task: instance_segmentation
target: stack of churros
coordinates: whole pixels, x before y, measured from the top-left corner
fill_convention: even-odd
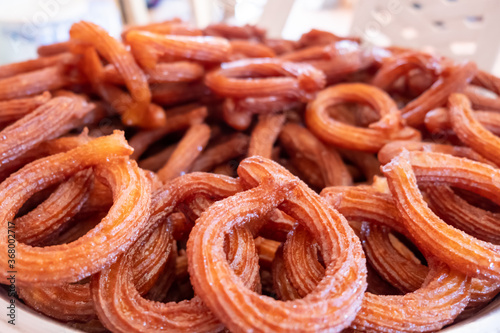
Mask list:
[[[0,280],[10,288],[9,272],[16,271],[15,284],[18,299],[41,314],[86,332],[359,332],[431,332],[475,315],[500,293],[500,78],[477,69],[476,65],[402,48],[366,48],[358,38],[344,38],[315,29],[295,41],[266,38],[266,31],[253,26],[233,27],[218,23],[201,31],[179,20],[128,28],[118,41],[97,25],[87,22],[74,23],[67,42],[39,47],[38,59],[0,66],[0,224]]]

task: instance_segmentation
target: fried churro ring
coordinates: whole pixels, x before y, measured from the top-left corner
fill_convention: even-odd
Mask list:
[[[439,258],[450,266],[473,277],[491,279],[496,281],[500,280],[500,252],[498,246],[477,239],[446,224],[428,208],[417,187],[417,180],[434,185],[450,185],[471,191],[499,204],[498,191],[500,175],[496,169],[488,165],[466,159],[438,153],[408,152],[403,152],[381,169],[387,178],[390,189],[394,196],[406,228],[419,247]]]
[[[419,69],[437,75],[441,73],[442,69],[440,60],[433,56],[420,52],[409,52],[407,53],[399,54],[383,62],[382,66],[373,78],[371,84],[383,90],[388,90],[395,81],[404,74],[414,69]]]
[[[205,84],[211,89],[218,94],[225,97],[241,98],[254,97],[264,97],[273,96],[306,101],[311,99],[318,90],[324,87],[325,83],[325,78],[322,72],[307,64],[300,64],[269,58],[263,59],[255,59],[241,60],[229,63],[222,64],[220,69],[208,73],[205,78]]]
[[[413,254],[405,255],[399,250],[395,251],[394,245],[392,240],[387,241],[388,229],[380,225],[363,223],[364,231],[362,231],[364,239],[364,247],[365,251],[372,264],[374,259],[381,262],[387,267],[393,267],[390,272],[395,278],[392,278],[386,274],[387,270],[380,266],[377,266],[377,271],[384,274],[384,278],[404,288],[409,292],[416,290],[423,284],[428,273],[429,269],[418,261]],[[471,279],[470,300],[463,312],[456,319],[460,319],[468,316],[482,307],[486,304],[500,292],[500,283],[491,281],[474,278]],[[380,246],[390,252],[389,256],[371,256],[370,252],[372,244],[368,247],[373,240]],[[375,238],[369,239],[375,233]],[[405,282],[406,286],[400,284]]]
[[[92,283],[92,291],[99,317],[108,328],[121,332],[141,332],[145,329],[153,330],[182,331],[188,329],[205,332],[220,331],[223,327],[214,315],[206,308],[198,297],[177,303],[173,302],[162,304],[147,300],[140,296],[127,272],[131,270],[130,260],[133,253],[127,251],[117,262],[94,277]],[[156,192],[153,199],[151,223],[162,219],[162,216],[169,215],[177,205],[195,195],[206,195],[214,199],[218,199],[233,194],[241,189],[239,182],[231,178],[199,173],[195,173],[174,179]],[[252,235],[245,227],[235,229],[233,237],[229,237],[228,242],[227,259],[239,280],[250,288],[258,288],[258,257],[255,252],[255,246]],[[136,316],[129,316],[133,312]]]
[[[258,157],[251,157],[241,163],[238,172],[244,183],[253,188],[223,200],[219,204],[211,206],[198,220],[192,231],[187,246],[190,274],[194,289],[204,302],[231,331],[245,331],[251,329],[258,331],[311,331],[325,329],[339,331],[347,326],[355,315],[362,293],[366,286],[364,262],[360,244],[345,220],[333,210],[323,203],[320,198],[281,167],[268,160]],[[284,303],[256,294],[242,285],[230,271],[230,267],[221,259],[224,236],[232,227],[249,222],[259,216],[265,215],[278,205],[286,212],[308,227],[317,238],[323,253],[326,267],[325,277],[315,291],[303,299]],[[239,206],[239,211],[229,210],[225,207]],[[262,202],[261,196],[265,196],[270,199]],[[239,301],[242,297],[246,299],[245,304]],[[269,196],[270,190],[275,196]]]
[[[414,129],[402,126],[401,117],[396,105],[394,101],[384,92],[375,87],[359,83],[352,83],[350,84],[339,84],[328,88],[320,92],[314,100],[308,104],[305,117],[306,122],[311,131],[317,135],[320,139],[330,144],[344,148],[372,152],[376,152],[386,143],[395,139],[420,139],[420,133]],[[329,107],[345,102],[359,102],[369,105],[381,116],[380,120],[374,123],[370,124],[369,128],[360,128],[339,122],[330,118],[327,111]]]
[[[427,203],[434,213],[446,222],[471,235],[480,239],[497,244],[499,243],[500,227],[500,222],[499,217],[495,214],[473,206],[452,191],[451,187],[443,186],[422,185],[422,190],[425,194]],[[470,159],[495,166],[494,164],[471,149],[466,147],[460,147],[427,143],[396,141],[388,144],[379,152],[379,158],[382,164],[386,164],[393,158],[398,155],[405,149],[410,151],[437,152]]]
[[[429,272],[423,285],[417,291],[401,296],[380,296],[369,293],[365,294],[361,309],[351,326],[355,330],[367,331],[374,330],[385,332],[399,331],[404,332],[428,332],[437,330],[452,322],[466,306],[469,300],[470,287],[471,283],[470,278],[450,268],[432,257],[428,257],[429,267]]]
[[[383,332],[401,331],[410,332],[427,332],[439,329],[454,320],[465,307],[469,300],[469,295],[471,280],[464,275],[452,270],[430,256],[429,260],[430,268],[427,277],[423,285],[417,291],[401,296],[378,296],[366,291],[361,308],[351,326],[354,329],[362,331],[376,330]],[[306,294],[314,288],[321,279],[321,265],[318,261],[315,247],[308,243],[308,233],[302,232],[293,233],[287,241],[290,248],[289,252],[284,255],[285,265],[290,281],[296,281],[294,286],[299,294]],[[303,276],[307,277],[297,282],[297,276]],[[309,251],[305,250],[303,245],[308,245]],[[291,264],[287,265],[287,257]],[[428,273],[425,268],[423,273]],[[312,269],[316,265],[318,269]]]
[[[307,63],[324,72],[329,83],[337,81],[343,78],[347,75],[361,70],[367,68],[372,62],[368,54],[361,49],[359,43],[348,40],[341,40],[325,45],[318,45],[312,46],[282,55],[280,59],[288,61]]]
[[[114,156],[126,156],[131,153],[131,149],[126,143],[122,134],[116,133],[111,136],[98,138],[85,145],[76,148],[66,153],[54,155],[38,160],[27,165],[0,184],[0,192],[5,195],[0,219],[6,227],[24,201],[37,191],[56,183],[83,169],[97,165],[96,174],[110,184],[114,192],[114,203],[108,214],[96,228],[78,240],[69,244],[48,247],[41,249],[16,242],[16,260],[15,267],[18,272],[17,281],[19,285],[41,282],[51,284],[77,281],[98,271],[113,260],[116,255],[124,251],[138,236],[145,224],[148,216],[150,199],[150,185],[144,175],[133,162],[118,158],[108,162]],[[0,274],[3,280],[7,278],[9,270],[7,252],[0,256],[5,257],[0,267]],[[0,242],[7,246],[8,238],[7,233],[0,238]]]
[[[402,331],[431,331],[436,330],[453,321],[465,307],[469,299],[469,294],[471,286],[470,278],[448,267],[431,256],[427,256],[431,268],[423,285],[417,291],[401,296],[377,296],[370,293],[365,293],[361,309],[351,327],[357,330],[367,331],[374,330],[387,332],[395,330]],[[406,234],[405,228],[401,225],[401,217],[390,195],[378,192],[372,188],[365,186],[356,188],[336,188],[332,187],[324,190],[322,196],[326,196],[331,204],[350,219],[368,220],[372,223],[392,226]]]

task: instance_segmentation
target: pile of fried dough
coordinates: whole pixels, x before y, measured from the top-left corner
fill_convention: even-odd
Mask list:
[[[15,287],[20,300],[42,314],[87,332],[341,332],[433,332],[476,314],[500,293],[500,79],[477,68],[473,62],[461,62],[409,49],[368,47],[356,38],[345,38],[314,29],[295,41],[266,38],[266,32],[254,26],[241,27],[216,24],[201,30],[179,20],[127,28],[118,40],[91,22],[74,23],[67,42],[39,47],[37,59],[0,66],[0,224],[0,283],[9,284],[9,272],[16,271]]]

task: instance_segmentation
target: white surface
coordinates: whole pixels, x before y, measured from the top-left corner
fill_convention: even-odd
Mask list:
[[[355,10],[351,33],[361,37],[366,41],[382,46],[391,45],[414,48],[423,49],[458,60],[474,60],[479,67],[487,71],[491,71],[495,64],[500,47],[500,39],[498,35],[500,28],[500,1],[496,0],[420,0],[406,1],[384,0],[359,0]]]
[[[5,1],[0,1],[0,50],[0,63],[7,63],[32,58],[36,56],[36,49],[37,45],[50,43],[61,38],[68,38],[68,32],[72,22],[80,20],[83,13],[87,12],[88,4],[85,0],[72,1],[70,5],[67,0],[42,1],[32,0]]]
[[[114,0],[0,0],[0,64],[11,63],[36,58],[37,46],[69,40],[69,29],[73,23],[82,20],[87,20],[102,26],[114,36],[119,36],[122,29],[120,13]]]
[[[268,0],[263,9],[263,12],[260,16],[258,23],[258,25],[266,29],[268,37],[275,38],[281,37],[282,31],[286,23],[295,1],[296,0]]]
[[[475,316],[464,321],[457,325],[452,326],[441,331],[443,332],[450,333],[474,333],[478,332],[485,333],[500,333],[500,299],[497,297],[496,301],[488,306]]]
[[[129,25],[143,25],[149,23],[149,16],[148,12],[147,5],[144,0],[122,0],[123,8],[125,16],[126,24]]]
[[[284,38],[295,40],[303,33],[308,31],[313,28],[329,31],[341,36],[346,36],[351,34],[351,26],[353,21],[354,11],[348,7],[339,7],[326,10],[322,10],[315,6],[311,6],[311,2],[307,0],[297,0],[291,12],[282,34]],[[497,76],[500,76],[500,51],[497,46],[485,52],[494,57],[494,64],[487,69],[485,69]],[[498,35],[500,28],[492,31],[488,35],[491,40],[491,44],[500,43],[500,39]],[[495,22],[500,24],[500,14],[495,17]],[[436,2],[447,1],[449,0],[432,0]],[[467,0],[471,3],[476,3],[472,0]],[[402,3],[397,0],[392,2]],[[495,0],[499,5],[500,1]],[[399,45],[397,42],[392,45]]]

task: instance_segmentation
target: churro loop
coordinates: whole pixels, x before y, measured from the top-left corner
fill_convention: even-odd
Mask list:
[[[426,252],[430,270],[422,286],[414,292],[401,296],[379,296],[369,293],[365,293],[361,309],[351,327],[358,330],[367,331],[374,330],[386,332],[395,331],[431,331],[436,330],[453,321],[467,305],[471,284],[470,278],[438,261],[438,260]],[[349,219],[354,218],[377,224],[395,227],[404,233],[407,233],[401,223],[402,219],[390,195],[378,192],[370,187],[365,186],[358,188],[329,188],[321,194],[327,197],[332,205],[347,215]],[[318,258],[311,258],[312,261]]]
[[[428,257],[429,272],[425,281],[421,288],[411,293],[401,296],[380,296],[369,293],[365,294],[361,309],[351,326],[354,329],[364,331],[376,330],[382,332],[391,332],[395,331],[406,332],[429,332],[437,330],[452,322],[466,306],[469,300],[471,280],[466,276],[450,268],[432,257]]]
[[[500,280],[500,254],[499,247],[487,242],[479,240],[446,224],[428,208],[417,186],[417,181],[433,185],[449,185],[468,190],[485,197],[496,203],[500,203],[499,193],[500,181],[500,174],[498,170],[489,165],[440,153],[409,152],[405,151],[396,157],[382,168],[403,220],[406,228],[418,246],[431,253],[455,269],[475,277],[496,280]]]
[[[91,231],[73,243],[42,248],[36,248],[16,242],[16,268],[18,272],[17,283],[21,285],[36,282],[51,284],[77,281],[98,271],[112,261],[116,255],[124,251],[139,235],[149,215],[150,193],[150,185],[144,174],[135,163],[123,158],[112,158],[118,156],[126,156],[131,153],[131,149],[126,143],[122,134],[118,132],[110,136],[96,139],[85,145],[76,148],[66,153],[54,155],[38,160],[27,165],[0,184],[0,191],[5,197],[0,215],[0,220],[6,229],[19,208],[33,193],[59,182],[79,171],[96,165],[96,175],[109,184],[113,191],[114,203],[106,217]],[[4,259],[0,265],[0,274],[3,280],[7,278],[9,269],[7,251],[0,255]],[[8,236],[6,232],[0,239],[0,243],[7,247]]]
[[[404,74],[414,69],[418,69],[438,75],[442,70],[442,66],[440,60],[433,56],[419,52],[409,52],[407,53],[399,54],[383,62],[382,66],[373,78],[371,84],[383,90],[388,90],[395,81]]]
[[[412,332],[427,332],[439,329],[451,322],[465,307],[469,301],[470,281],[465,275],[452,270],[432,257],[428,257],[430,268],[425,281],[423,285],[416,291],[402,296],[378,296],[366,291],[361,308],[351,326],[357,330],[366,331],[375,330],[385,332],[399,331]],[[300,295],[307,294],[321,281],[322,273],[322,267],[317,258],[315,244],[311,243],[308,233],[303,229],[291,234],[285,244],[289,249],[283,253],[287,275],[291,283]],[[369,226],[365,223],[365,231]],[[424,273],[428,272],[424,269]]]
[[[219,331],[224,327],[198,297],[177,303],[171,302],[162,304],[142,298],[138,292],[129,272],[132,268],[131,262],[135,251],[130,251],[125,254],[113,265],[109,269],[105,269],[93,278],[92,285],[92,293],[99,317],[107,328],[120,332],[141,332],[145,329],[163,331],[180,331],[191,330],[201,332],[208,332]],[[178,178],[166,184],[153,195],[152,214],[150,221],[150,225],[162,220],[167,216],[178,206],[196,196],[202,195],[217,200],[241,190],[239,182],[233,178],[201,173],[193,173]],[[225,254],[227,261],[234,273],[242,283],[253,290],[259,290],[260,286],[258,276],[258,257],[255,252],[255,246],[252,233],[245,227],[235,228],[231,236],[226,238],[227,249]],[[173,231],[167,230],[168,235]],[[137,314],[130,317],[130,313]]]
[[[366,291],[361,308],[351,326],[354,329],[362,331],[374,330],[384,332],[402,331],[407,332],[427,332],[439,329],[453,321],[466,306],[469,300],[469,295],[471,280],[464,275],[452,270],[432,257],[428,257],[430,268],[425,281],[423,285],[414,292],[400,296],[378,296]],[[321,280],[321,270],[311,269],[315,266],[322,267],[318,260],[313,244],[306,244],[308,234],[303,231],[291,235],[287,242],[290,248],[289,253],[285,252],[285,265],[290,281],[296,281],[294,286],[299,294],[306,293]],[[296,277],[299,273],[308,277],[298,281]],[[305,244],[309,245],[309,251],[303,249]],[[290,265],[286,265],[287,261],[287,256],[290,261]],[[295,261],[290,257],[294,254]],[[365,231],[369,225],[365,224]],[[426,268],[422,272],[427,273]]]
[[[395,139],[420,139],[420,133],[409,127],[403,127],[400,114],[394,101],[383,91],[375,87],[360,83],[352,83],[348,84],[339,84],[322,90],[313,101],[308,104],[305,117],[308,127],[322,140],[333,145],[345,148],[370,152],[376,152],[386,143]],[[367,129],[345,124],[330,118],[328,114],[328,108],[346,102],[356,102],[365,104],[373,108],[380,115],[381,119],[371,124]]]
[[[192,232],[187,245],[187,252],[189,260],[189,269],[194,289],[204,302],[231,331],[246,331],[251,329],[257,331],[305,331],[330,330],[339,331],[348,326],[354,317],[366,283],[366,272],[360,244],[345,220],[335,211],[331,209],[315,194],[284,169],[271,161],[252,156],[241,163],[237,171],[245,185],[254,188],[225,199],[216,205],[212,205],[198,220]],[[284,303],[265,296],[259,295],[246,288],[231,273],[230,268],[223,259],[223,244],[224,236],[232,227],[252,221],[257,217],[265,215],[278,205],[312,232],[318,241],[323,254],[326,268],[325,277],[317,288],[303,299]],[[239,206],[238,212],[226,208]],[[243,297],[247,302],[240,302]],[[264,195],[268,200],[262,201]]]
[[[305,63],[311,65],[325,73],[328,83],[337,82],[348,75],[362,70],[370,66],[373,61],[372,57],[360,47],[359,43],[349,40],[341,40],[325,45],[318,45],[312,46],[282,55],[279,59],[290,61]]]

